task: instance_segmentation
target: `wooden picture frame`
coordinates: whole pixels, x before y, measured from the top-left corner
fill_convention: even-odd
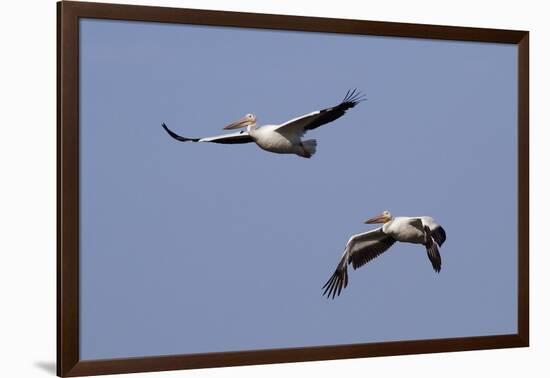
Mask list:
[[[497,348],[524,347],[529,346],[529,34],[525,31],[518,31],[352,20],[168,8],[65,1],[57,3],[58,30],[57,73],[57,171],[57,244],[57,375],[62,376],[75,376],[139,372],[259,364],[444,352]],[[79,22],[81,18],[105,19],[271,29],[417,38],[514,44],[518,47],[518,117],[517,121],[518,191],[517,206],[518,258],[517,262],[518,292],[517,334],[443,339],[420,340],[278,349],[101,360],[82,360],[79,356],[79,50]]]

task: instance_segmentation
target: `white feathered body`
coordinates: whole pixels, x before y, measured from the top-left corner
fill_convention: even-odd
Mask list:
[[[249,131],[250,136],[259,147],[267,151],[282,154],[296,154],[301,156],[306,155],[312,156],[315,152],[316,142],[315,140],[310,140],[302,142],[300,136],[294,133],[285,133],[274,130],[280,127],[279,125],[267,125],[257,128],[251,128]]]
[[[427,226],[432,229],[438,226],[431,217],[421,216],[423,217],[396,217],[383,225],[382,230],[385,234],[389,235],[398,241],[418,244],[422,244],[426,243],[426,232],[423,226]]]

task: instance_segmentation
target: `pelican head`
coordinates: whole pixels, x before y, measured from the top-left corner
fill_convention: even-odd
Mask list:
[[[386,223],[392,220],[392,216],[390,212],[386,210],[380,214],[365,221],[364,223],[367,224],[382,223]]]
[[[256,118],[254,114],[249,113],[240,119],[235,121],[224,127],[225,130],[240,128],[249,126],[257,124],[256,123]]]

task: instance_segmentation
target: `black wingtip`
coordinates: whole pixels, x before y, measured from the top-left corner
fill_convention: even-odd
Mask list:
[[[438,245],[441,247],[447,239],[446,232],[442,226],[439,225],[432,230],[431,229],[432,236]]]
[[[165,123],[163,122],[161,125],[168,134],[173,138],[179,141],[185,142],[190,141],[194,142],[198,142],[200,138],[190,138],[179,135],[169,129]]]
[[[341,103],[341,104],[346,106],[346,108],[351,108],[358,104],[359,103],[367,100],[366,96],[359,91],[356,88],[352,90],[348,90],[344,98]]]
[[[329,279],[324,285],[321,289],[325,289],[322,296],[326,295],[327,299],[335,299],[336,296],[340,296],[342,289],[346,288],[348,283],[348,276],[347,269],[340,271],[338,267]]]
[[[431,263],[433,268],[436,273],[440,273],[442,264],[441,256],[439,252],[438,245],[433,236],[431,231],[428,226],[423,226],[426,233],[427,241],[425,245],[427,252],[428,257]]]

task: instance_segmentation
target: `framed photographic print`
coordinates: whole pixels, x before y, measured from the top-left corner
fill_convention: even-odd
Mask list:
[[[528,211],[529,32],[502,30],[62,1],[58,5],[58,376],[73,376],[422,353],[529,346],[528,269]]]

